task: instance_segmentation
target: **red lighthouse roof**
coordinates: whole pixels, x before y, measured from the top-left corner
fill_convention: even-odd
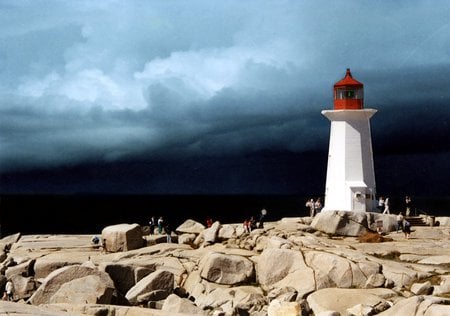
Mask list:
[[[363,84],[353,78],[349,68],[347,69],[345,77],[334,85],[334,110],[354,110],[363,109],[364,97]]]
[[[347,68],[346,74],[344,78],[336,83],[334,85],[335,89],[337,87],[343,87],[347,86],[354,87],[363,87],[363,84],[360,82],[354,79],[353,78],[351,72],[349,68]]]

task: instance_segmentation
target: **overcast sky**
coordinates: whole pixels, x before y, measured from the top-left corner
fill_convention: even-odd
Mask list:
[[[450,153],[449,131],[450,79],[450,7],[448,1],[166,1],[40,1],[0,0],[0,190],[7,193],[36,192],[191,193],[299,193],[299,184],[313,178],[312,191],[324,192],[329,130],[329,121],[320,114],[320,110],[332,108],[332,87],[350,67],[354,77],[365,84],[365,106],[379,110],[371,122],[378,189],[400,191],[403,185],[413,185],[416,192],[434,182],[443,193],[442,182],[448,184]]]

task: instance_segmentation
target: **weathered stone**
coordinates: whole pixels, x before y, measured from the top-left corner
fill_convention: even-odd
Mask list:
[[[260,310],[267,302],[264,297],[262,290],[260,288],[248,286],[241,286],[237,287],[226,288],[218,287],[211,291],[205,290],[207,294],[196,296],[195,302],[198,306],[205,309],[212,308],[221,308],[224,310],[230,307],[238,307],[244,310],[248,310],[252,307],[258,307],[255,309]]]
[[[185,234],[179,235],[178,239],[178,243],[182,244],[193,245],[196,238],[196,235],[192,233],[188,234],[187,233]]]
[[[35,261],[36,260],[29,260],[27,261],[22,263],[15,266],[8,267],[5,273],[5,277],[9,278],[15,275],[20,275],[24,277],[32,276],[34,274],[33,272],[33,268]]]
[[[432,286],[430,281],[427,281],[423,283],[414,283],[411,287],[411,292],[412,292],[417,295],[426,295],[430,294],[433,290]]]
[[[205,228],[206,227],[202,224],[193,220],[189,219],[182,224],[176,228],[176,232],[179,233],[193,233],[197,235],[198,234],[202,232]]]
[[[218,236],[218,233],[221,227],[221,226],[220,222],[217,221],[213,223],[211,227],[208,228],[203,231],[204,242],[207,244],[215,243]]]
[[[132,287],[144,277],[154,271],[154,270],[147,268],[141,267],[137,267],[131,264],[127,265],[125,264],[107,263],[103,263],[99,268],[109,274],[109,275],[113,281],[116,288],[119,292],[124,294],[128,292]]]
[[[203,259],[199,266],[199,270],[201,271],[201,277],[211,282],[215,282],[215,283],[232,285],[250,281],[254,276],[254,267],[252,262],[248,259],[242,256],[230,255],[219,253],[210,253]]]
[[[110,304],[113,295],[114,289],[110,284],[105,284],[99,275],[88,275],[81,278],[77,278],[62,284],[60,288],[51,296],[49,303],[53,303],[90,304]]]
[[[198,307],[192,302],[190,300],[181,298],[173,294],[172,294],[167,297],[162,307],[162,311],[164,311],[170,313],[183,313],[195,315],[207,315],[207,312],[202,310]]]
[[[350,315],[359,315],[363,316],[368,315],[373,315],[374,313],[374,307],[369,305],[359,304],[347,309],[347,314]]]
[[[396,215],[385,215],[376,213],[364,212],[338,211],[325,211],[327,212],[322,212],[315,216],[311,224],[314,229],[324,232],[328,234],[347,236],[359,236],[370,230],[376,231],[376,222],[381,220],[383,227],[383,231],[386,232],[394,231],[396,228]]]
[[[410,315],[438,316],[443,315],[450,315],[450,299],[428,296],[413,296],[406,299],[400,300],[389,309],[376,315],[383,316]]]
[[[365,275],[356,264],[349,260],[340,256],[324,252],[313,251],[305,253],[305,260],[308,266],[314,269],[317,289],[332,287],[347,288],[355,287],[362,288],[366,285],[367,279]]]
[[[293,246],[292,242],[284,238],[276,237],[278,236],[273,236],[267,241],[266,248],[286,249],[291,249]]]
[[[1,244],[5,247],[9,249],[10,249],[12,244],[16,243],[20,238],[21,237],[21,233],[17,233],[15,234],[9,235],[4,237],[1,239],[0,240],[0,244]]]
[[[433,287],[433,295],[440,295],[450,293],[450,275],[445,275],[447,276],[441,276],[441,281],[439,285]]]
[[[234,225],[228,224],[223,224],[219,230],[218,235],[219,240],[227,240],[235,237],[235,229]]]
[[[303,256],[301,252],[288,249],[276,249],[270,248],[264,250],[258,258],[256,268],[257,278],[263,289],[268,290],[275,287],[291,287],[296,289],[299,297],[301,297],[315,290],[316,286],[314,276],[314,271],[309,267],[305,263]]]
[[[102,230],[102,239],[106,246],[106,250],[110,252],[126,251],[140,248],[144,245],[144,241],[142,235],[142,231],[140,225],[136,224],[117,224],[119,225],[108,226]]]
[[[272,301],[271,301],[268,308],[268,316],[294,316],[301,315],[301,311],[300,304],[297,302],[290,302],[280,301],[276,299]]]
[[[197,269],[196,271],[191,272],[187,277],[182,285],[185,290],[192,295],[193,295],[195,288],[200,284],[202,279],[201,278],[200,273]]]
[[[164,290],[156,290],[142,294],[137,297],[137,303],[139,304],[143,304],[150,301],[158,301],[166,299],[170,294],[168,291]]]
[[[418,263],[423,264],[441,265],[446,264],[446,265],[450,264],[450,255],[443,255],[439,256],[429,256],[418,261]]]
[[[26,299],[28,299],[33,294],[37,287],[33,277],[25,277],[19,274],[18,274],[11,276],[11,280],[14,286],[14,296],[15,300]]]
[[[321,289],[309,295],[307,298],[308,303],[315,315],[319,314],[320,312],[331,311],[336,311],[343,315],[347,315],[347,309],[354,307],[356,305],[361,304],[369,306],[375,306],[381,302],[385,302],[386,299],[397,295],[394,291],[386,289],[348,289],[326,288],[325,289]],[[415,315],[413,314],[396,314],[399,315]]]
[[[41,316],[73,316],[73,313],[68,312],[64,311],[56,311],[52,309],[40,306],[38,307],[26,304],[12,302],[6,301],[0,301],[0,315],[29,316],[34,316],[38,315]]]
[[[139,296],[143,294],[157,290],[162,290],[168,293],[172,292],[174,288],[174,276],[172,272],[161,270],[157,270],[147,276],[141,280],[127,292],[125,296],[128,301],[132,304],[136,304]]]
[[[279,301],[286,301],[288,302],[295,301],[297,297],[297,292],[294,288],[288,287],[284,287],[282,288],[275,288],[270,291],[267,295],[267,298],[271,301],[275,299]]]
[[[386,279],[383,274],[379,273],[375,273],[377,274],[371,274],[367,279],[367,281],[364,286],[366,288],[372,288],[383,287],[386,281]]]
[[[446,227],[450,226],[450,217],[435,217],[435,223],[437,223],[439,222],[440,227],[441,226],[445,226],[443,227],[448,226]]]
[[[37,258],[34,264],[34,275],[36,279],[46,278],[50,273],[59,269],[66,266],[75,265],[79,265],[89,260],[90,253],[84,252],[72,252],[74,251],[66,252],[62,252],[58,251],[58,252],[49,253],[44,256]]]
[[[36,305],[50,303],[53,295],[60,289],[62,285],[68,282],[91,275],[97,276],[100,280],[99,282],[104,284],[104,293],[115,290],[113,282],[107,273],[94,269],[77,265],[72,266],[67,266],[52,272],[47,276],[42,284],[32,296],[29,300],[31,304]],[[105,297],[102,301],[107,301],[107,295]]]

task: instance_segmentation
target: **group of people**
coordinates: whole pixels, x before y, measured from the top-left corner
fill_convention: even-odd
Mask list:
[[[404,217],[403,212],[399,212],[396,219],[397,221],[397,234],[401,230],[405,234],[405,238],[409,239],[411,232],[411,223],[405,218],[411,216],[412,206],[412,201],[411,197],[407,195],[405,198],[405,215]],[[389,197],[384,198],[383,196],[380,196],[378,202],[378,207],[379,211],[383,214],[390,214],[390,206]]]
[[[390,214],[390,204],[389,197],[380,196],[378,200],[378,210],[384,214]],[[411,215],[412,207],[412,201],[411,197],[407,195],[405,198],[405,203],[404,201],[405,209],[405,216],[407,216],[407,217]]]
[[[149,221],[150,232],[150,236],[155,234],[155,230],[157,227],[157,231],[159,235],[163,234],[163,230],[165,232],[167,239],[167,243],[171,243],[172,242],[171,237],[172,230],[170,225],[169,222],[164,221],[164,217],[160,216],[157,221],[153,215]]]
[[[321,199],[320,197],[315,200],[315,202],[312,198],[306,202],[305,206],[309,209],[310,213],[310,217],[313,217],[322,210],[322,204]]]
[[[263,208],[260,213],[259,215],[258,222],[253,215],[252,217],[251,215],[250,219],[245,219],[243,223],[243,228],[245,233],[250,233],[253,229],[260,228],[260,229],[264,228],[264,220],[267,214],[267,210],[264,208]]]

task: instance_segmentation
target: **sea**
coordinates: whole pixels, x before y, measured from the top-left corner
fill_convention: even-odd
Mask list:
[[[162,217],[175,228],[189,218],[205,224],[207,217],[222,223],[239,223],[253,216],[257,219],[264,208],[267,212],[265,221],[275,221],[285,217],[300,217],[309,215],[309,210],[305,205],[308,200],[318,196],[276,195],[96,195],[84,194],[62,195],[0,195],[0,236],[5,236],[19,232],[23,234],[99,234],[104,227],[121,223],[137,223],[141,225],[148,225],[149,219],[153,216],[157,218]],[[439,216],[450,216],[450,197],[412,197],[414,215],[425,214]],[[397,213],[404,210],[403,197],[397,197],[391,196],[391,213]]]

